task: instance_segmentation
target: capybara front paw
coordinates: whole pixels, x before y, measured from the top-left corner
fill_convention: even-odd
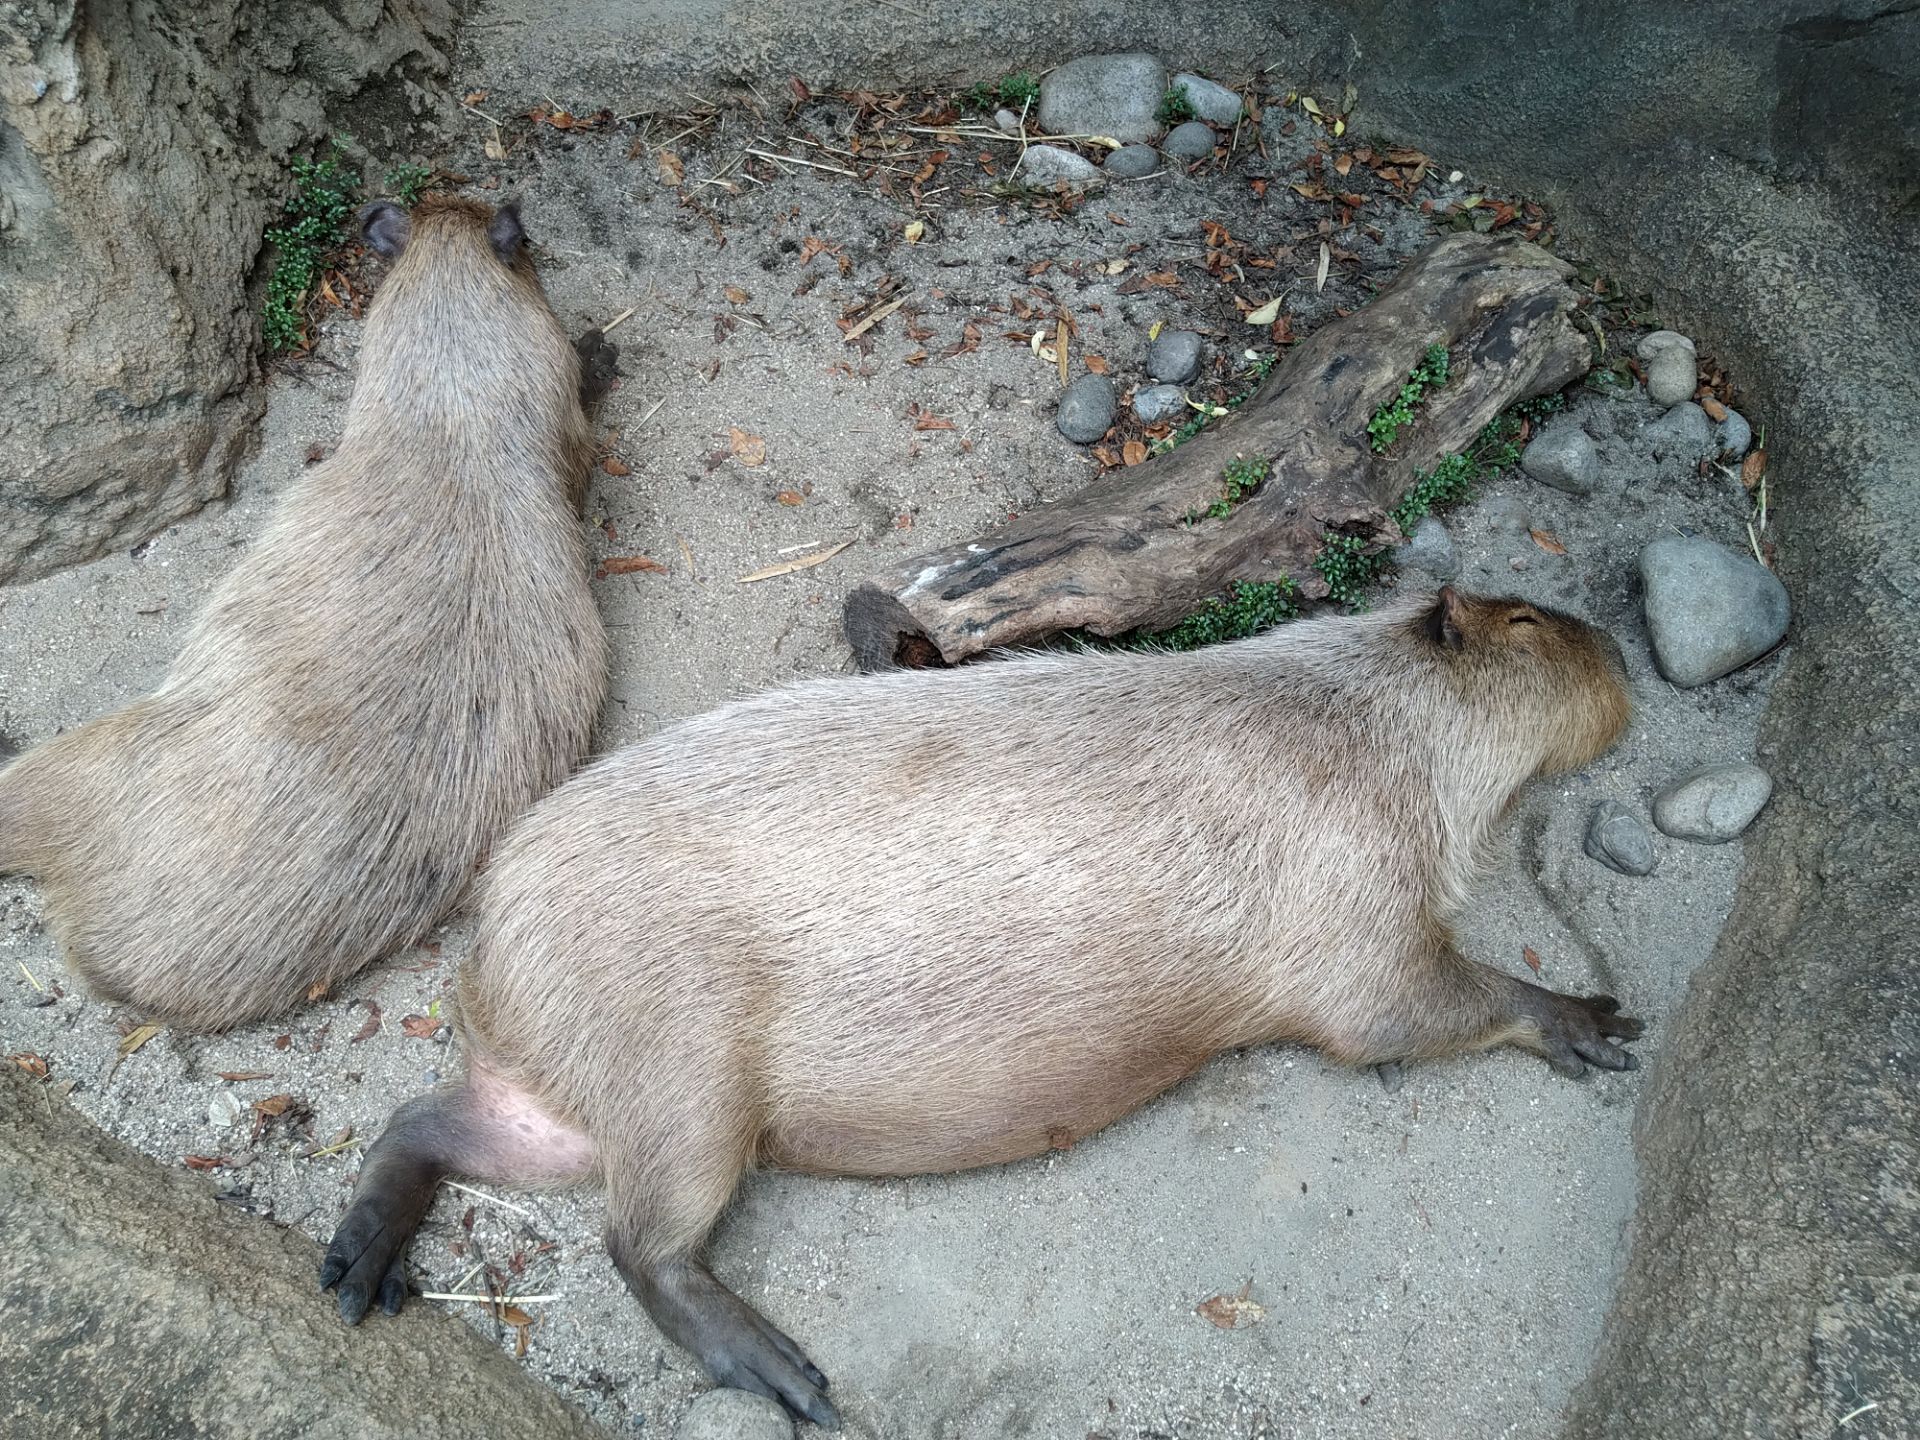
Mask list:
[[[1619,1014],[1619,1002],[1610,996],[1575,997],[1533,987],[1537,998],[1529,1008],[1540,1033],[1540,1051],[1557,1072],[1574,1077],[1584,1073],[1586,1064],[1617,1071],[1637,1069],[1637,1057],[1614,1042],[1614,1038],[1628,1042],[1639,1037],[1645,1028],[1640,1020]]]

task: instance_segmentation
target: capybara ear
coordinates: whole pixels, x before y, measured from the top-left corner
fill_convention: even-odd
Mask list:
[[[1435,643],[1447,649],[1456,650],[1462,648],[1464,641],[1462,622],[1465,605],[1452,586],[1444,586],[1439,592],[1434,605],[1427,618],[1427,633]]]
[[[502,262],[510,266],[515,263],[526,238],[517,203],[511,201],[500,206],[488,226],[488,236],[494,250]]]
[[[359,215],[359,226],[362,237],[371,248],[388,259],[396,258],[404,248],[410,235],[410,218],[404,209],[393,201],[379,200],[364,206]]]

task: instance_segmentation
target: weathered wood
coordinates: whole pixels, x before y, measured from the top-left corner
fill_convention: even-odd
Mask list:
[[[1166,455],[1109,476],[1070,499],[1029,512],[976,540],[913,557],[862,582],[846,600],[842,621],[858,662],[868,670],[901,664],[956,663],[987,650],[1078,628],[1103,636],[1172,625],[1235,582],[1291,577],[1308,597],[1325,596],[1326,584],[1310,564],[1331,530],[1384,546],[1401,538],[1387,512],[1411,483],[1413,472],[1470,445],[1488,422],[1516,402],[1562,387],[1589,369],[1589,342],[1568,317],[1577,297],[1566,281],[1572,268],[1537,246],[1516,239],[1465,233],[1445,238],[1416,259],[1366,308],[1328,324],[1288,354],[1245,405]],[[1435,342],[1450,347],[1452,376],[1426,399],[1386,455],[1373,454],[1366,425]],[[1205,513],[1222,494],[1224,466],[1236,457],[1268,460],[1271,472],[1259,489],[1220,518]]]

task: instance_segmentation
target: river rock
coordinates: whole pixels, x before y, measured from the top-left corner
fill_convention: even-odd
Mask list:
[[[997,127],[1004,133],[1017,136],[1022,130],[1021,119],[1018,113],[1004,107],[996,110],[993,118]]]
[[[1167,87],[1167,71],[1153,55],[1135,52],[1083,56],[1058,67],[1042,83],[1039,104],[1039,120],[1047,134],[1099,134],[1125,141],[1148,141],[1158,136],[1162,128],[1155,115]]]
[[[1671,330],[1657,330],[1642,338],[1636,346],[1636,354],[1643,363],[1649,363],[1659,354],[1671,348],[1682,348],[1690,356],[1696,355],[1695,343],[1687,336]]]
[[[1202,121],[1186,121],[1175,127],[1160,143],[1161,150],[1168,155],[1188,161],[1199,160],[1211,155],[1215,144],[1214,131]]]
[[[1691,399],[1697,386],[1697,357],[1690,347],[1670,345],[1658,351],[1646,365],[1648,395],[1657,406],[1669,407]]]
[[[1428,515],[1418,522],[1408,540],[1391,551],[1393,562],[1402,570],[1418,570],[1436,579],[1445,580],[1457,577],[1460,565],[1457,549],[1445,526],[1436,517]]]
[[[1111,178],[1126,179],[1141,178],[1151,174],[1160,168],[1162,158],[1151,146],[1143,144],[1127,144],[1109,155],[1101,168],[1103,173]]]
[[[1226,87],[1191,72],[1181,72],[1174,75],[1171,85],[1174,90],[1183,90],[1196,118],[1221,126],[1232,126],[1242,117],[1243,103],[1239,95]]]
[[[1082,188],[1102,177],[1100,169],[1091,162],[1075,152],[1049,145],[1035,144],[1028,146],[1013,171],[1015,178],[1029,185],[1049,187],[1062,182],[1074,188]]]
[[[1192,379],[1199,369],[1203,346],[1202,338],[1192,331],[1169,330],[1163,332],[1148,344],[1145,367],[1155,380],[1166,383],[1183,384]]]
[[[1546,427],[1526,446],[1521,459],[1521,467],[1533,479],[1566,492],[1583,495],[1591,493],[1599,479],[1600,457],[1593,441],[1575,420],[1564,420]]]
[[[1716,434],[1719,452],[1724,459],[1738,460],[1743,458],[1751,447],[1753,436],[1750,424],[1739,412],[1729,410],[1726,419],[1718,423]]]
[[[1110,379],[1103,375],[1088,374],[1075,381],[1063,392],[1059,404],[1056,424],[1061,434],[1074,443],[1089,444],[1100,439],[1111,425],[1117,406],[1116,391]]]
[[[1633,811],[1617,800],[1605,800],[1595,807],[1586,834],[1583,847],[1586,854],[1622,874],[1633,876],[1644,876],[1653,873],[1656,861],[1653,842],[1645,825]]]
[[[1644,589],[1644,611],[1660,673],[1677,686],[1694,687],[1722,677],[1768,652],[1785,636],[1790,618],[1790,598],[1777,576],[1754,560],[1701,537],[1666,536],[1652,542],[1642,552],[1640,565]]]
[[[1663,459],[1676,455],[1690,462],[1717,453],[1719,447],[1714,424],[1699,405],[1689,400],[1676,404],[1663,416],[1646,425],[1641,438],[1655,458]]]
[[[717,1388],[706,1392],[695,1399],[675,1430],[675,1440],[792,1440],[795,1425],[782,1406],[774,1400],[739,1389]]]
[[[1189,410],[1184,390],[1179,385],[1161,384],[1142,388],[1136,391],[1132,404],[1133,411],[1144,423],[1153,424],[1180,418]]]
[[[1772,781],[1766,771],[1749,763],[1705,766],[1677,779],[1656,796],[1653,806],[1654,822],[1662,832],[1675,838],[1704,843],[1725,843],[1739,836],[1754,820],[1771,795]]]

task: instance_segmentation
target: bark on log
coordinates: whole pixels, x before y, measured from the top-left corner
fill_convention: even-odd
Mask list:
[[[1368,307],[1326,325],[1288,354],[1246,403],[1170,453],[1109,476],[1069,500],[1035,510],[976,540],[911,558],[860,583],[844,603],[844,631],[862,668],[959,662],[989,649],[1026,643],[1079,627],[1102,637],[1173,625],[1234,582],[1291,577],[1309,599],[1326,595],[1325,581],[1310,566],[1329,532],[1356,535],[1379,547],[1401,538],[1387,513],[1420,469],[1470,445],[1486,424],[1514,403],[1563,387],[1589,369],[1590,342],[1572,323],[1571,267],[1537,246],[1512,238],[1463,233],[1445,238],[1416,259]],[[1374,455],[1366,425],[1377,409],[1394,398],[1427,347],[1437,342],[1451,351],[1451,378],[1427,396],[1386,454]],[[1205,513],[1223,494],[1223,467],[1237,456],[1268,461],[1268,479],[1222,518]]]

